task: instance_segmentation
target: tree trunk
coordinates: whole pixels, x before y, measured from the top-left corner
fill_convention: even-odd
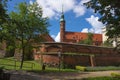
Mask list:
[[[21,62],[20,69],[22,69],[24,60],[24,56],[25,52],[24,50],[25,50],[24,42],[23,35],[23,31],[22,33],[22,41],[21,39],[22,45],[22,51]]]
[[[24,60],[24,46],[22,47],[22,51],[21,62],[20,69],[22,69]]]

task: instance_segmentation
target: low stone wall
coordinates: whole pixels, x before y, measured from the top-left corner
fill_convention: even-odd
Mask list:
[[[120,66],[120,54],[116,55],[104,55],[100,56],[99,54],[99,56],[95,56],[95,60],[96,66]]]
[[[35,54],[34,57],[34,59],[42,59],[42,61],[46,64],[51,65],[58,66],[59,64],[60,63],[65,66],[69,66],[73,67],[77,65],[86,66],[93,66],[91,67],[98,66],[118,66],[120,63],[120,56],[119,52],[114,50],[114,48],[104,47],[89,45],[78,44],[68,43],[43,43],[38,51],[39,52],[40,52],[39,54]],[[59,59],[58,55],[58,51],[59,52],[61,53],[61,57]],[[34,53],[37,53],[37,50],[34,50]]]
[[[94,55],[91,60],[91,55],[62,55],[60,59],[57,54],[56,56],[55,54],[53,55],[49,54],[51,55],[47,54],[44,54],[46,55],[41,55],[43,56],[38,58],[40,59],[41,58],[44,64],[45,63],[47,65],[57,67],[59,64],[59,58],[60,60],[60,64],[61,64],[65,67],[70,67],[74,68],[76,65],[85,66],[119,66],[120,64],[120,55],[115,56],[117,55]]]

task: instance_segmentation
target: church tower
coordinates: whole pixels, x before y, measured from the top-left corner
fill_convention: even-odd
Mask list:
[[[64,42],[65,40],[65,22],[63,10],[62,11],[62,12],[60,20],[60,42]]]

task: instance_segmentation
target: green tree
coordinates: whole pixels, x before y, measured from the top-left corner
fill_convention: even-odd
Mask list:
[[[19,45],[19,47],[22,51],[22,56],[20,69],[22,69],[24,58],[25,53],[25,49],[27,45],[30,45],[31,41],[34,42],[38,41],[36,40],[41,40],[39,36],[39,35],[43,34],[47,34],[48,32],[47,28],[48,26],[48,18],[42,18],[42,10],[40,6],[39,8],[39,5],[35,2],[32,4],[28,4],[24,2],[22,3],[20,3],[17,7],[16,6],[17,10],[16,12],[11,12],[10,15],[10,21],[8,26],[6,27],[11,29],[7,29],[7,31],[9,35],[10,38],[11,36],[11,40],[15,40],[13,41],[18,43],[15,45]]]
[[[120,1],[118,0],[91,0],[88,2],[84,4],[88,7],[86,8],[90,8],[94,9],[95,13],[99,13],[101,16],[99,20],[100,21],[106,25],[106,31],[107,31],[106,35],[110,37],[108,38],[114,38],[118,37],[116,38],[120,37]]]
[[[8,18],[7,9],[6,11],[7,7],[6,4],[8,0],[0,0],[0,40],[2,43],[3,36],[2,32],[2,28],[1,28],[4,23],[6,23],[9,17]]]
[[[7,0],[0,0],[0,25],[6,21],[6,19],[8,16],[6,12],[7,5],[6,7]]]
[[[93,34],[92,33],[88,33],[87,36],[87,38],[86,39],[79,42],[79,44],[85,44],[92,45],[93,43]]]
[[[0,0],[0,41],[2,45],[6,40],[7,45],[8,44],[9,45],[13,44],[13,42],[9,43],[10,41],[10,39],[8,38],[5,37],[10,35],[5,33],[8,31],[8,27],[7,27],[9,19],[10,19],[8,14],[7,11],[7,2],[10,0]],[[14,51],[12,47],[8,46],[6,48],[8,49],[3,49],[7,51],[5,55],[7,56],[7,54],[10,48],[12,49],[12,51]],[[1,47],[1,46],[0,45],[0,47]],[[11,53],[11,55],[12,55],[12,54]],[[12,52],[12,53],[13,53],[13,52]]]
[[[112,47],[112,42],[109,41],[109,40],[105,40],[107,41],[104,41],[103,46],[110,47]]]

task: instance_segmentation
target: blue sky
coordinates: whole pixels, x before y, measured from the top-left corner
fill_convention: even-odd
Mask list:
[[[86,7],[82,4],[88,1],[90,0],[36,0],[41,7],[42,7],[43,11],[43,17],[49,17],[49,21],[51,26],[48,28],[49,30],[50,35],[57,41],[59,41],[59,37],[60,25],[59,25],[62,8],[62,4],[63,5],[63,9],[65,17],[66,23],[66,29],[67,31],[80,32],[88,32],[101,33],[101,29],[104,25],[100,22],[98,20],[99,14],[95,14],[92,9],[86,9]],[[13,0],[9,2],[8,7],[9,11],[10,11],[14,10],[14,6],[23,1],[26,1],[32,3],[32,0]]]

